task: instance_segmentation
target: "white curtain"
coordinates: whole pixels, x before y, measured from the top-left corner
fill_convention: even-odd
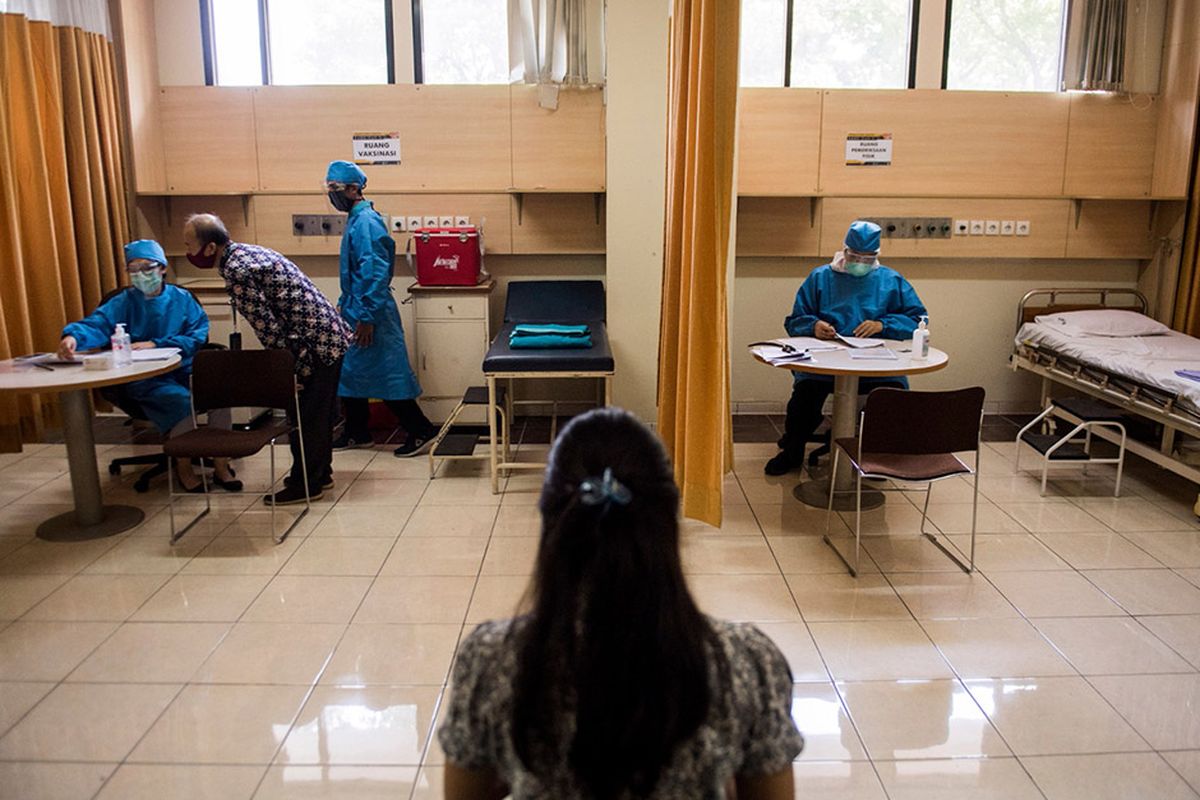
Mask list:
[[[1153,94],[1158,92],[1167,0],[1073,0],[1068,5],[1062,85],[1065,90],[1104,91],[1134,94]]]
[[[561,86],[599,85],[604,83],[603,23],[603,0],[509,0],[510,61],[513,81],[532,84]]]
[[[0,13],[9,13],[18,14],[35,21],[49,21],[53,25],[79,28],[88,32],[101,34],[111,39],[110,17],[107,0],[0,0]]]

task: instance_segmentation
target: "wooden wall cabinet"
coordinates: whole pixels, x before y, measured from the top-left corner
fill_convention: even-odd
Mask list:
[[[474,287],[427,287],[414,284],[408,288],[414,300],[414,327],[409,336],[419,381],[423,392],[419,402],[427,416],[439,425],[445,420],[470,386],[483,384],[482,362],[490,344],[489,301],[496,282],[489,280]],[[460,422],[486,424],[486,417],[481,409],[469,409],[460,416]]]

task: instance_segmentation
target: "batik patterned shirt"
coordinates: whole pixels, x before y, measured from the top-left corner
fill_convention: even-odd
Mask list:
[[[262,345],[269,349],[287,349],[295,355],[297,374],[308,377],[316,365],[330,366],[347,351],[352,333],[335,308],[297,266],[278,252],[259,246],[231,242],[227,247],[218,270],[224,280],[233,306],[250,324]]]

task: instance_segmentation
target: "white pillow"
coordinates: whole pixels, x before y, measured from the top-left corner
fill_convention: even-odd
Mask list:
[[[1034,317],[1036,322],[1051,325],[1060,332],[1072,336],[1134,337],[1167,334],[1171,330],[1167,326],[1149,317],[1133,311],[1114,309],[1098,309],[1067,312]]]

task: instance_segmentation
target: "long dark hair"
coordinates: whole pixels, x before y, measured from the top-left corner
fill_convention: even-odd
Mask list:
[[[707,662],[714,633],[686,588],[678,550],[678,494],[668,457],[656,436],[628,412],[606,407],[576,417],[564,429],[551,451],[540,501],[543,525],[531,592],[531,615],[514,629],[518,647],[518,665],[515,679],[513,729],[516,751],[528,771],[545,776],[564,754],[580,788],[597,799],[650,794],[678,745],[695,733],[706,717],[711,701]],[[607,469],[618,483],[615,497],[594,491]],[[575,737],[569,743],[560,741],[563,722],[573,716]]]

